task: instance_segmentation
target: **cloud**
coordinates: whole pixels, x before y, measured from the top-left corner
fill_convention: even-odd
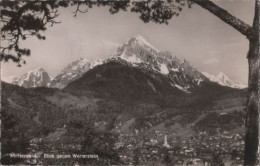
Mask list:
[[[210,65],[219,63],[219,60],[215,58],[210,58],[203,61],[203,63],[207,65]]]

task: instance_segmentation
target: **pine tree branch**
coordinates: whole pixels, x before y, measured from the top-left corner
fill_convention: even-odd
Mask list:
[[[228,12],[222,8],[213,3],[212,1],[208,0],[188,0],[198,5],[207,10],[219,18],[223,21],[231,26],[244,35],[249,39],[252,39],[256,37],[255,32],[252,27],[236,17],[232,15]]]

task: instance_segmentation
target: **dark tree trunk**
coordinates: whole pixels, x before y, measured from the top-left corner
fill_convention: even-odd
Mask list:
[[[259,73],[259,40],[257,39],[253,39],[255,40],[250,40],[250,43],[248,55],[249,68],[248,93],[247,113],[246,122],[246,128],[245,145],[245,149],[244,164],[247,165],[256,165],[260,162],[258,160],[259,156],[258,152],[259,138],[258,139],[259,133],[259,95],[258,91]]]
[[[259,0],[255,0],[255,12],[253,25],[252,27],[248,25],[242,21],[233,16],[225,10],[216,5],[210,0],[189,0],[206,9],[215,15],[223,21],[231,26],[247,37],[249,40],[250,46],[249,44],[248,61],[249,65],[248,90],[248,101],[247,105],[246,126],[245,146],[244,161],[244,165],[248,166],[249,165],[259,165],[259,132],[260,134],[259,127],[259,99],[259,89],[258,85],[259,81],[259,57],[260,59],[259,52]]]
[[[223,21],[231,26],[237,30],[248,38],[250,43],[249,47],[248,58],[249,67],[248,88],[248,101],[247,105],[246,126],[245,146],[244,161],[244,165],[248,166],[249,165],[259,165],[259,132],[260,134],[259,127],[259,99],[259,89],[258,85],[259,79],[259,57],[260,59],[259,52],[259,0],[255,0],[255,12],[254,19],[252,27],[248,25],[241,20],[232,15],[225,10],[216,5],[212,1],[208,0],[189,0],[192,2],[202,7],[215,15]]]
[[[247,106],[246,125],[245,146],[244,161],[244,165],[258,165],[259,163],[259,132],[260,134],[259,125],[259,102],[259,96],[259,71],[260,69],[259,64],[260,59],[259,52],[259,4],[258,0],[256,0],[255,7],[255,13],[253,25],[252,30],[253,28],[254,34],[253,38],[249,39],[250,45],[249,44],[248,60],[249,66],[248,89],[248,101]]]
[[[259,63],[260,59],[259,52],[260,47],[259,46],[259,16],[260,0],[255,0],[255,12],[254,19],[252,27],[248,25],[241,20],[237,18],[215,4],[210,0],[189,0],[194,3],[200,6],[207,10],[237,30],[248,38],[250,43],[249,47],[248,58],[249,67],[248,88],[248,101],[247,105],[246,126],[245,144],[244,161],[244,165],[248,166],[249,165],[258,165],[259,163],[259,137],[260,130],[259,129],[259,111],[260,113],[259,106],[260,102],[259,95],[259,89],[258,85],[259,81]]]

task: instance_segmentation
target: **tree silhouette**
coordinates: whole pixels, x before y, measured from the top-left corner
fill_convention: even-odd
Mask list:
[[[26,48],[20,48],[19,45],[21,40],[25,40],[31,36],[36,36],[40,40],[45,40],[45,36],[42,33],[46,30],[48,26],[52,26],[58,22],[54,19],[58,16],[58,8],[62,6],[65,7],[69,4],[59,1],[45,1],[47,2],[31,1],[28,2],[24,1],[2,1],[0,5],[1,5],[1,40],[2,38],[1,45],[1,61],[6,61],[11,60],[15,62],[20,66],[22,61],[24,64],[23,56],[30,56],[30,50]]]
[[[48,26],[52,26],[57,23],[59,23],[56,19],[58,15],[58,8],[61,7],[75,6],[76,8],[74,14],[75,18],[79,12],[83,13],[94,6],[109,6],[109,10],[111,14],[114,14],[121,10],[125,11],[130,8],[131,12],[139,13],[139,17],[146,23],[150,21],[161,24],[163,23],[168,24],[168,20],[174,16],[178,16],[184,6],[186,5],[190,8],[194,3],[207,10],[226,23],[238,31],[249,40],[249,49],[247,57],[249,65],[248,96],[246,123],[245,151],[244,164],[247,165],[254,165],[258,164],[258,150],[259,142],[258,138],[259,132],[259,115],[258,108],[259,98],[258,89],[259,67],[259,1],[255,0],[255,11],[253,25],[251,26],[245,23],[241,20],[232,15],[227,11],[221,8],[209,0],[147,0],[133,1],[127,0],[123,1],[101,0],[92,1],[88,0],[78,1],[25,1],[13,1],[3,0],[1,3],[1,35],[2,39],[1,46],[1,61],[6,61],[11,60],[15,62],[20,66],[22,61],[24,64],[23,56],[30,56],[30,50],[26,48],[20,48],[19,45],[21,40],[25,40],[29,37],[34,36],[41,40],[46,38],[42,33],[46,30]]]

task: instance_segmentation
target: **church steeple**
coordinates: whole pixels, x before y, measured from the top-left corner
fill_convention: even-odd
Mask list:
[[[164,142],[163,146],[167,148],[171,147],[170,146],[168,143],[167,139],[167,135],[165,134]]]

